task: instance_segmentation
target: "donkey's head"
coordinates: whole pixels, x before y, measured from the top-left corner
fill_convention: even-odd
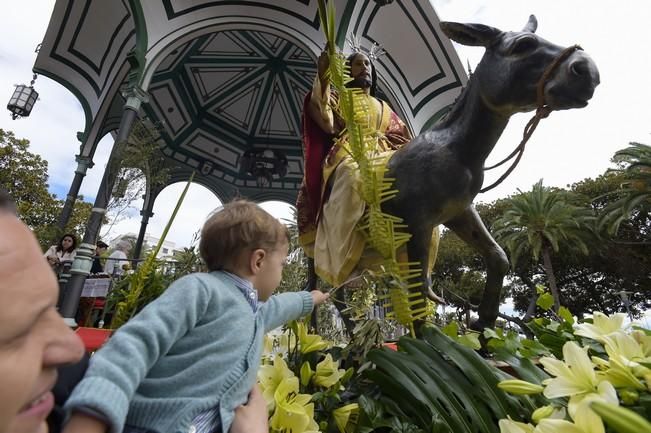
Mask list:
[[[449,22],[441,22],[441,28],[446,35],[460,44],[485,47],[486,51],[473,76],[479,86],[479,91],[484,102],[493,109],[508,115],[517,112],[532,111],[539,103],[537,94],[540,85],[544,98],[543,103],[556,110],[584,107],[593,95],[595,87],[599,84],[599,74],[596,65],[581,49],[565,48],[553,44],[533,33],[537,27],[537,19],[532,15],[523,30],[519,32],[504,32],[495,28],[479,24],[464,24]],[[558,63],[555,67],[549,66]]]

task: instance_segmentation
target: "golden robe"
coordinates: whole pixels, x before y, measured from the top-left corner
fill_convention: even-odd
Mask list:
[[[314,258],[316,275],[335,287],[347,281],[355,269],[372,268],[382,262],[378,253],[366,247],[365,236],[357,226],[365,213],[365,203],[360,193],[361,179],[356,164],[348,153],[345,138],[334,144],[334,137],[323,132],[303,109],[303,149],[305,158],[303,182],[297,200],[299,242],[308,256]],[[380,157],[388,161],[394,151],[410,141],[412,137],[407,127],[384,101],[380,101],[381,110],[373,109],[376,105],[369,98],[368,126],[376,131],[377,146],[371,157]],[[311,93],[306,96],[305,105],[316,102],[325,121],[330,125],[334,125],[335,119],[333,108],[336,96],[329,88],[321,89],[317,78]],[[437,227],[434,234],[429,260],[431,266],[435,260],[439,236]],[[407,261],[404,250],[400,255],[401,261]]]

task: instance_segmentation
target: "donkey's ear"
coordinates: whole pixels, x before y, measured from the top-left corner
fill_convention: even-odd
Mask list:
[[[498,35],[502,33],[500,30],[493,27],[480,24],[466,24],[451,22],[441,22],[440,25],[442,32],[451,39],[463,45],[474,46],[482,46],[487,47]]]
[[[529,19],[522,31],[524,32],[528,32],[535,33],[538,23],[536,18],[534,15],[530,15]]]

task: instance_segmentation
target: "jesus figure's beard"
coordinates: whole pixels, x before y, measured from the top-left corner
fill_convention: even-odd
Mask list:
[[[367,89],[372,87],[372,81],[368,78],[365,76],[359,76],[355,78],[346,85],[348,86],[346,87]]]

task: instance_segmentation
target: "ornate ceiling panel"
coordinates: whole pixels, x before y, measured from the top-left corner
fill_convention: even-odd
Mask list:
[[[151,98],[147,112],[153,120],[162,122],[161,135],[166,144],[166,154],[178,161],[195,160],[200,168],[210,161],[212,169],[205,169],[204,176],[213,176],[238,186],[257,187],[256,180],[241,170],[240,161],[244,152],[250,149],[268,149],[283,152],[288,158],[288,174],[281,180],[276,178],[268,188],[298,190],[302,176],[302,153],[300,139],[300,118],[303,98],[310,88],[315,75],[313,55],[302,48],[274,34],[247,30],[230,30],[201,36],[172,51],[161,64],[161,69],[154,74],[149,91]]]

